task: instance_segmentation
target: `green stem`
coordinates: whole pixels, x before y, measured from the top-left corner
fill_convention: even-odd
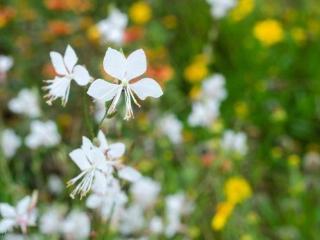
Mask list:
[[[84,89],[83,92],[83,103],[84,115],[86,127],[89,132],[90,135],[92,139],[95,137],[94,130],[91,119],[90,120],[89,110],[89,106],[87,100],[86,89]]]

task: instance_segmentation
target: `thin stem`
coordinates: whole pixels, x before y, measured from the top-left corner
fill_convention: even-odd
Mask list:
[[[95,137],[94,130],[91,119],[90,120],[89,110],[89,106],[87,100],[86,88],[85,90],[84,88],[83,93],[83,105],[84,115],[86,127],[92,139],[93,138]]]

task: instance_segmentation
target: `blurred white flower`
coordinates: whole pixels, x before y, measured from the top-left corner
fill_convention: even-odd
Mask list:
[[[188,122],[192,127],[197,126],[208,127],[216,120],[220,113],[219,112],[219,108],[220,106],[218,102],[214,101],[208,101],[204,102],[197,102],[192,105],[192,111],[188,118]]]
[[[41,233],[46,234],[50,234],[50,235],[54,234],[58,234],[61,232],[63,220],[64,218],[64,210],[61,208],[55,207],[53,207],[51,208],[45,212],[43,214],[40,219],[39,226]]]
[[[207,1],[211,6],[211,12],[212,16],[218,19],[219,19],[227,15],[228,11],[235,7],[237,3],[237,0],[207,0]]]
[[[227,93],[225,87],[225,77],[221,74],[215,74],[211,76],[203,81],[202,86],[202,90],[204,97],[210,99],[210,100],[214,100],[220,102],[224,100],[227,96]]]
[[[159,183],[147,177],[142,177],[142,178],[133,184],[130,190],[130,192],[133,198],[134,203],[140,206],[144,209],[151,207],[154,205],[158,197],[158,195],[161,189],[161,187]]]
[[[17,150],[21,145],[21,138],[11,129],[4,129],[1,134],[1,143],[2,151],[4,155],[6,158],[10,158],[14,156]]]
[[[68,240],[76,240],[87,239],[89,238],[91,226],[90,225],[90,220],[88,216],[85,212],[81,212],[77,210],[73,210],[62,223],[62,231],[65,239]]]
[[[132,53],[126,58],[123,53],[120,52],[111,48],[108,48],[104,60],[103,64],[105,72],[120,82],[117,84],[111,83],[102,79],[98,79],[93,82],[86,93],[97,100],[105,102],[112,100],[112,102],[107,112],[107,116],[113,114],[116,110],[117,105],[120,99],[122,91],[123,93],[124,91],[126,107],[124,120],[128,120],[133,117],[133,113],[131,103],[131,98],[136,105],[140,107],[134,95],[134,92],[142,101],[149,97],[159,98],[163,93],[159,84],[154,80],[150,78],[144,78],[133,83],[129,82],[140,76],[146,72],[147,66],[145,52],[141,49],[137,50]]]
[[[36,222],[37,213],[36,208],[37,196],[36,192],[31,196],[33,197],[27,196],[18,202],[16,208],[6,203],[0,203],[0,215],[3,217],[0,221],[0,233],[5,233],[12,230],[15,227],[20,227],[21,231],[25,234],[28,226],[35,226]]]
[[[32,118],[39,117],[41,112],[40,109],[38,101],[38,95],[36,91],[28,89],[22,89],[18,94],[16,98],[10,100],[8,104],[8,107],[11,112],[18,114],[22,114]]]
[[[103,41],[103,42],[108,43],[113,43],[119,45],[123,43],[124,39],[124,35],[126,27],[127,27],[128,19],[127,15],[126,15],[118,10],[119,9],[113,8],[108,16],[109,17],[97,23],[97,28],[100,34]]]
[[[3,55],[0,55],[0,81],[4,80],[6,78],[7,74],[7,73],[11,68],[12,67],[14,62],[12,57]]]
[[[86,201],[86,206],[89,208],[98,210],[98,211],[101,216],[103,220],[109,220],[112,226],[115,227],[118,225],[120,217],[123,213],[124,209],[124,205],[125,205],[128,199],[125,193],[121,190],[120,185],[118,180],[113,178],[107,185],[104,193],[98,192],[99,193],[94,193],[89,196]]]
[[[133,205],[128,208],[125,211],[121,219],[121,222],[119,226],[119,229],[122,234],[127,235],[132,234],[139,231],[143,229],[145,222],[143,209],[138,205]]]
[[[182,226],[181,219],[182,216],[188,214],[192,211],[193,207],[193,205],[188,201],[183,193],[175,193],[177,194],[167,196],[166,201],[166,211],[167,223],[165,231],[165,233],[167,237],[171,237],[182,230]]]
[[[26,137],[25,143],[29,148],[34,149],[35,149],[42,146],[45,147],[51,147],[56,145],[59,144],[60,140],[60,136],[57,129],[55,122],[51,121],[42,122],[38,120],[36,120],[31,123],[31,130],[30,134]]]
[[[76,65],[78,61],[78,57],[72,47],[69,44],[66,49],[65,53],[63,57],[60,53],[52,51],[50,54],[51,60],[55,70],[58,75],[55,79],[51,80],[45,80],[49,84],[42,89],[48,90],[48,94],[45,95],[45,98],[48,98],[47,102],[50,106],[53,103],[51,102],[55,100],[60,97],[62,101],[62,105],[65,105],[67,103],[69,95],[71,81],[73,80],[80,86],[84,86],[88,84],[91,79],[91,77],[85,67],[80,65]]]
[[[182,134],[183,126],[181,122],[172,114],[168,114],[158,121],[158,129],[170,139],[172,143],[177,144],[181,143],[182,139]]]
[[[162,219],[158,216],[153,217],[150,221],[149,228],[149,229],[152,234],[158,234],[162,233],[162,232],[164,228]]]
[[[57,195],[61,193],[62,192],[64,188],[64,184],[60,177],[56,175],[50,175],[48,179],[48,188],[50,192]]]
[[[234,152],[241,155],[245,155],[247,152],[247,137],[245,133],[243,132],[239,132],[237,133],[231,130],[226,130],[224,133],[223,138],[221,144],[222,147],[225,151]]]

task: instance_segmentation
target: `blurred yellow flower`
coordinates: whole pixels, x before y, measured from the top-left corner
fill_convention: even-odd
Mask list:
[[[287,114],[285,110],[281,107],[279,107],[275,108],[272,112],[271,119],[275,122],[282,122],[286,120],[287,118]]]
[[[92,26],[87,30],[86,34],[89,40],[93,42],[97,42],[100,38],[100,36],[101,36],[99,31],[97,27],[94,25]]]
[[[129,10],[129,15],[132,21],[137,24],[144,24],[146,23],[151,19],[152,15],[152,10],[149,4],[143,1],[138,1],[131,6]]]
[[[185,68],[184,73],[185,78],[189,81],[194,83],[203,80],[208,74],[207,62],[207,58],[203,55],[199,55],[197,56],[196,56],[191,64]]]
[[[234,204],[229,202],[223,202],[218,204],[216,212],[212,219],[211,225],[213,230],[218,231],[222,229],[225,225],[234,208]]]
[[[262,44],[266,46],[270,46],[282,41],[284,37],[283,27],[282,27],[281,23],[276,20],[272,19],[268,19],[268,20],[261,21],[257,23],[254,27],[253,31],[254,35]]]
[[[294,167],[298,167],[300,163],[300,161],[301,161],[299,156],[295,154],[293,154],[288,157],[288,162],[289,166]]]
[[[254,0],[240,0],[238,4],[231,12],[231,18],[235,21],[240,21],[246,17],[251,13],[254,8],[255,3]]]
[[[306,41],[307,37],[306,33],[304,29],[300,27],[295,27],[297,28],[293,28],[291,31],[292,38],[294,39],[296,43],[301,44],[302,44]]]
[[[196,100],[199,99],[199,98],[201,94],[201,88],[198,86],[193,86],[190,91],[189,94],[189,95],[192,100]]]
[[[243,101],[240,101],[236,103],[234,107],[236,115],[240,118],[245,118],[248,114],[249,111],[247,103]]]
[[[224,186],[224,192],[227,198],[227,201],[232,203],[235,204],[240,203],[252,196],[252,191],[250,186],[246,179],[242,177],[233,177],[229,179],[228,179]]]

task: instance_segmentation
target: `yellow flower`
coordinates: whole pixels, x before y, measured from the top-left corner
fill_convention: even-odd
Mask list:
[[[99,40],[100,38],[100,33],[98,29],[94,24],[93,26],[89,27],[89,29],[87,31],[87,36],[90,41],[95,42]]]
[[[228,202],[230,202],[234,204],[240,203],[247,199],[247,198],[251,197],[252,193],[252,192],[251,188],[248,182],[244,178],[240,177],[233,177],[229,179],[228,179],[224,186],[224,192],[227,198]]]
[[[247,103],[243,101],[241,101],[236,103],[234,109],[235,107],[235,112],[238,117],[241,118],[245,118],[248,114],[249,111]]]
[[[216,213],[215,214],[212,219],[211,226],[213,230],[218,231],[224,228],[225,225],[234,208],[234,204],[230,202],[223,202],[218,204]]]
[[[207,58],[203,55],[199,55],[195,57],[192,63],[189,66],[188,65],[184,71],[184,75],[187,80],[194,83],[202,80],[206,77],[208,73],[207,62]]]
[[[152,15],[152,10],[149,4],[143,1],[138,1],[131,6],[129,10],[129,15],[132,21],[137,24],[144,24],[146,23],[151,19]]]
[[[269,19],[256,23],[253,30],[254,35],[262,44],[266,46],[270,46],[282,41],[284,37],[284,34],[283,29],[281,23],[277,21],[272,19]]]
[[[301,44],[302,44],[306,41],[307,35],[306,37],[306,33],[304,29],[299,27],[298,27],[291,29],[291,34],[296,43]]]
[[[193,100],[195,100],[199,99],[199,98],[201,94],[201,88],[199,86],[196,86],[192,87],[190,92],[189,93],[190,98]]]
[[[288,162],[289,166],[294,167],[294,168],[299,166],[300,162],[300,157],[297,155],[293,154],[288,157]]]
[[[271,118],[274,122],[282,122],[286,120],[287,118],[287,114],[285,110],[281,107],[278,107],[274,109],[272,113]]]
[[[246,17],[251,13],[254,8],[255,3],[254,0],[240,0],[237,6],[232,10],[231,14],[231,18],[235,21],[240,21]]]

